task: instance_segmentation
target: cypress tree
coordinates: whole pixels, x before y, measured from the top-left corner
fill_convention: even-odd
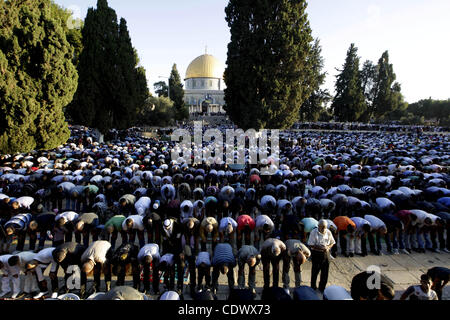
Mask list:
[[[171,73],[169,79],[169,86],[170,98],[174,103],[174,107],[176,111],[176,120],[185,120],[188,116],[188,110],[184,102],[184,93],[183,84],[175,63],[172,68]]]
[[[119,25],[119,32],[117,58],[116,63],[119,67],[117,76],[119,81],[118,82],[119,90],[115,92],[116,96],[113,114],[113,126],[120,129],[127,129],[128,124],[132,123],[136,110],[136,103],[135,84],[136,75],[135,71],[136,59],[136,55],[132,46],[131,41],[127,27],[126,20],[122,18]]]
[[[231,40],[228,46],[227,66],[224,77],[227,88],[225,90],[225,109],[232,120],[240,127],[244,129],[252,128],[256,129],[265,128],[288,128],[299,119],[300,107],[313,91],[311,85],[314,81],[316,75],[313,69],[312,48],[314,40],[311,35],[311,30],[306,12],[307,3],[303,0],[264,0],[260,1],[248,0],[230,0],[225,10],[226,18],[231,34]]]
[[[98,0],[96,9],[89,7],[82,32],[83,38],[83,50],[79,59],[78,70],[80,78],[80,84],[73,102],[70,107],[69,112],[74,123],[94,127],[104,134],[111,128],[125,129],[133,125],[137,114],[137,109],[143,105],[148,95],[148,89],[144,69],[138,66],[139,61],[135,50],[132,46],[125,18],[118,25],[116,12],[109,7],[106,0]]]
[[[352,43],[349,49],[348,49],[345,63],[341,72],[337,76],[337,80],[335,86],[336,90],[336,94],[332,103],[332,107],[334,114],[338,121],[347,122],[345,121],[353,122],[358,120],[363,115],[367,108],[360,76],[359,65],[360,58],[357,55],[357,47]]]
[[[389,56],[388,51],[385,51],[380,59],[376,68],[376,72],[374,82],[374,91],[373,102],[371,110],[372,115],[379,119],[399,108],[402,99],[401,92],[401,88],[399,84],[393,82],[397,79],[393,69],[393,65],[389,63]]]
[[[311,88],[313,89],[313,92],[307,100],[303,104],[300,110],[300,121],[308,121],[315,122],[319,119],[320,115],[324,110],[324,106],[328,103],[330,99],[330,95],[327,90],[324,90],[320,88],[325,82],[326,72],[322,72],[324,65],[324,60],[321,54],[322,50],[320,45],[320,41],[316,39],[312,49],[314,53],[310,56],[313,63],[312,69],[315,75],[314,79],[311,84]]]
[[[35,149],[51,149],[66,142],[70,135],[64,116],[63,109],[72,99],[77,87],[78,76],[72,61],[74,49],[67,40],[66,35],[67,30],[66,22],[70,14],[49,0],[15,0],[13,1],[0,1],[0,153],[26,152]]]

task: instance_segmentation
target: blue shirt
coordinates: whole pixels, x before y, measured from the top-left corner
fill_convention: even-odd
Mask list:
[[[228,243],[220,243],[216,245],[212,261],[212,265],[215,266],[220,265],[226,263],[229,265],[234,267],[236,264],[236,259],[233,253],[232,246]]]

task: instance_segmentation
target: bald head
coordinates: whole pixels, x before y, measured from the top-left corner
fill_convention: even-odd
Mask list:
[[[281,248],[274,243],[272,246],[272,252],[274,256],[279,256],[281,252]]]
[[[254,267],[256,264],[257,260],[255,256],[252,256],[248,258],[247,262],[250,267]]]
[[[327,228],[328,224],[327,220],[323,219],[321,219],[318,224],[318,226],[324,226],[322,227]]]

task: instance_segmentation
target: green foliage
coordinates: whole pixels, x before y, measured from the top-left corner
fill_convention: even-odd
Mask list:
[[[336,93],[332,105],[333,112],[338,121],[345,122],[347,121],[352,122],[357,121],[363,115],[367,108],[362,83],[359,67],[360,58],[357,55],[357,47],[352,43],[347,53],[346,61],[343,68],[337,76],[337,80],[335,85]]]
[[[376,117],[374,118],[383,119],[388,114],[404,106],[403,97],[401,93],[401,87],[399,83],[395,82],[396,76],[393,70],[393,65],[389,63],[389,56],[388,51],[385,51],[379,61],[374,75],[373,94],[373,100],[370,107],[370,115]]]
[[[408,113],[400,119],[400,122],[405,125],[423,125],[425,120],[423,116],[415,115],[411,113]]]
[[[143,126],[157,126],[161,127],[174,125],[175,121],[176,110],[174,106],[174,102],[166,97],[156,97],[150,96],[146,101],[143,108],[140,110],[138,119],[138,125]]]
[[[80,77],[79,86],[73,101],[67,110],[74,123],[98,128],[100,132],[105,133],[111,128],[126,129],[134,125],[138,112],[143,106],[149,94],[144,68],[138,66],[139,62],[136,52],[132,45],[125,19],[121,19],[119,24],[114,10],[109,7],[106,0],[98,0],[97,9],[89,8],[82,31],[83,50],[79,58],[78,71]]]
[[[434,100],[430,98],[429,99],[425,99],[409,105],[406,111],[408,113],[410,113],[419,117],[423,117],[427,120],[433,120],[440,125],[447,126],[450,118],[450,99],[446,100]]]
[[[320,122],[329,122],[333,120],[333,114],[331,109],[329,108],[325,108],[320,112],[318,120]]]
[[[66,34],[67,40],[74,48],[73,59],[73,63],[76,67],[77,66],[79,61],[79,58],[83,49],[82,36],[81,27],[80,29],[74,28],[68,30]]]
[[[325,83],[326,72],[322,72],[324,65],[324,60],[321,54],[322,50],[318,39],[317,38],[312,49],[313,51],[311,57],[312,65],[312,69],[315,75],[314,79],[311,84],[311,88],[314,90],[310,97],[305,101],[300,109],[300,121],[305,121],[314,122],[318,121],[321,114],[324,110],[326,105],[331,99],[331,97],[328,90],[322,90],[320,87]]]
[[[184,100],[184,95],[183,84],[175,63],[172,68],[169,80],[170,99],[174,102],[174,106],[176,111],[176,120],[182,120],[186,119],[189,115],[188,109],[185,105]],[[187,114],[186,112],[187,109]]]
[[[63,109],[72,99],[77,87],[78,76],[72,61],[74,54],[74,48],[68,41],[66,35],[68,31],[66,22],[71,14],[48,0],[15,0],[13,1],[0,1],[0,153],[26,152],[35,149],[51,149],[66,142],[70,135],[64,116]]]
[[[317,74],[314,69],[313,39],[306,12],[307,3],[303,0],[263,0],[259,1],[247,0],[230,0],[225,10],[226,18],[231,34],[231,41],[228,45],[227,69],[224,76],[226,85],[225,94],[225,109],[233,122],[243,129],[278,128],[289,128],[298,120],[301,106],[311,95],[314,90],[313,86],[317,81]]]
[[[167,84],[163,81],[158,82],[154,83],[154,86],[155,92],[158,96],[159,97],[168,97],[168,88]]]

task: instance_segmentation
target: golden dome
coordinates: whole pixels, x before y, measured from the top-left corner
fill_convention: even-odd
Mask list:
[[[224,69],[222,65],[219,60],[211,55],[205,54],[198,57],[191,62],[187,69],[186,74],[186,79],[195,78],[211,78],[222,79]]]

